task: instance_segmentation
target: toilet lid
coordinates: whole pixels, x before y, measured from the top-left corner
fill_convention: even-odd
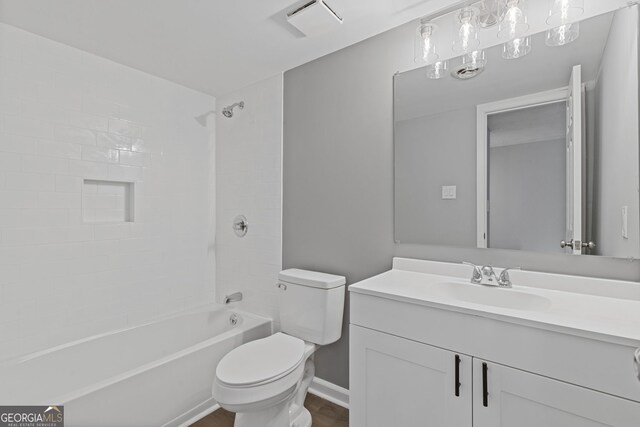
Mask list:
[[[300,339],[281,333],[277,333],[269,337],[249,342],[236,348],[223,357],[216,369],[216,375],[219,381],[230,385],[241,386],[246,386],[279,378],[294,370],[300,363],[304,356],[304,342]]]

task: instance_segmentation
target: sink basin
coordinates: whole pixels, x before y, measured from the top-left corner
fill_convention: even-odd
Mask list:
[[[456,300],[472,303],[521,310],[535,310],[540,311],[545,310],[551,306],[551,301],[544,297],[507,288],[492,287],[476,284],[470,284],[455,282],[441,282],[430,285],[429,289],[436,295]]]

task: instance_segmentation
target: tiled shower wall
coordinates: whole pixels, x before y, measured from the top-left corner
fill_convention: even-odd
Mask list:
[[[93,334],[133,324],[214,300],[214,280],[207,265],[211,209],[209,155],[213,137],[193,118],[215,108],[214,98],[101,58],[0,23],[0,359],[26,353]],[[116,222],[96,222],[96,211],[116,208],[111,197],[82,197],[94,185],[84,185],[84,180],[133,182],[133,217]]]
[[[240,306],[255,313],[271,317],[278,329],[277,292],[277,275],[282,265],[281,228],[282,82],[282,75],[278,75],[219,98],[217,102],[219,112],[226,106],[239,101],[246,102],[243,110],[235,109],[232,119],[217,114],[217,160],[217,230],[216,234],[217,280],[217,297],[220,301],[224,295],[238,291],[243,291],[244,299]],[[246,216],[249,224],[248,234],[241,238],[237,237],[232,230],[233,219],[240,214]]]

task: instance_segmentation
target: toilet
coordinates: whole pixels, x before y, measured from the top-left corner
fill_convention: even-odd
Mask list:
[[[311,427],[311,415],[303,405],[307,391],[315,373],[314,354],[317,348],[337,341],[341,336],[346,279],[342,276],[298,269],[290,269],[279,272],[277,287],[281,331],[265,338],[249,342],[236,348],[223,357],[217,367],[213,388],[213,397],[222,408],[236,413],[235,427]]]

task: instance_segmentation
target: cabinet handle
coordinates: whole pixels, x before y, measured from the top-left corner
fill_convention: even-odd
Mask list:
[[[455,396],[459,398],[460,392],[460,385],[461,387],[460,378],[460,364],[461,360],[460,356],[456,354],[455,357]]]
[[[483,405],[484,407],[488,407],[488,383],[487,376],[488,368],[487,363],[482,363],[482,370],[483,392]]]

